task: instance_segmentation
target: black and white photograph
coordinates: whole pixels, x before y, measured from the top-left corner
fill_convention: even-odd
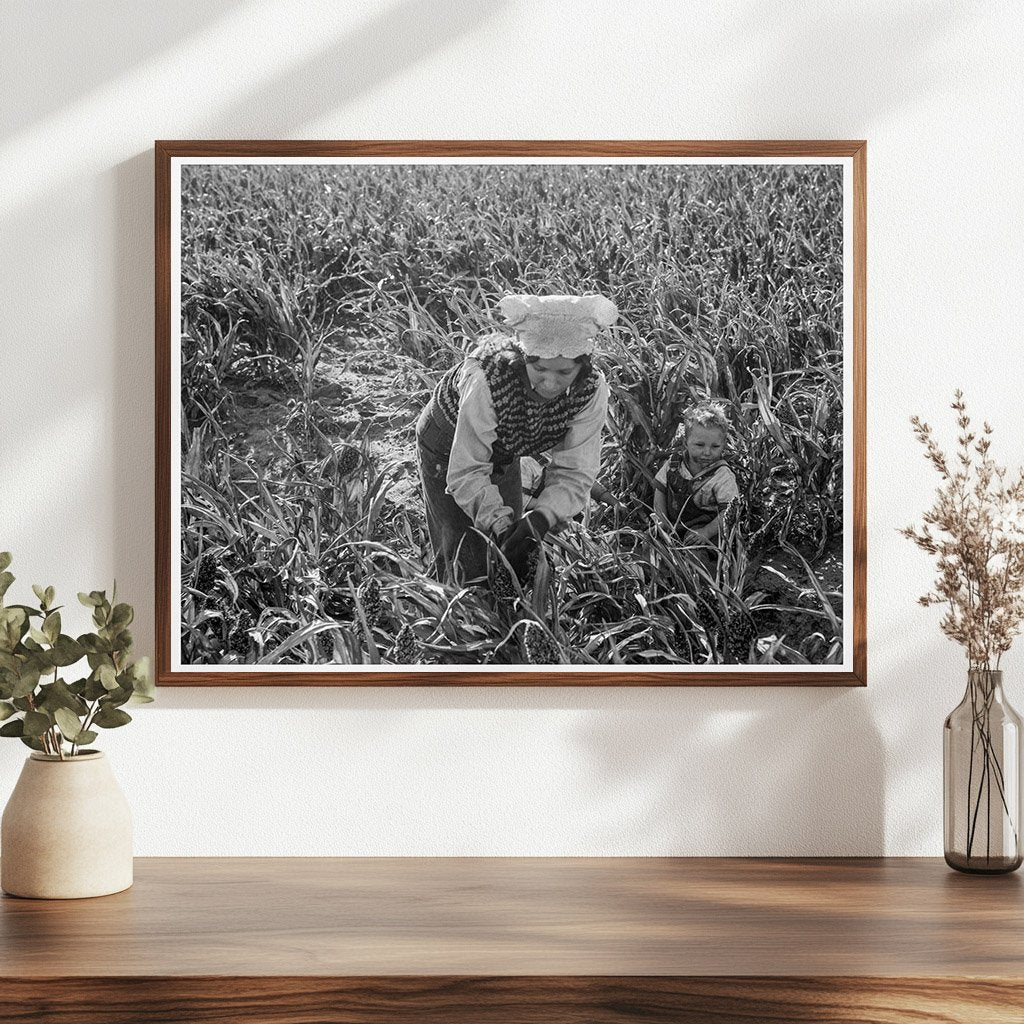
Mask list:
[[[679,684],[725,677],[759,683],[850,671],[853,663],[853,383],[852,164],[851,157],[226,156],[214,154],[170,160],[169,537],[170,665],[176,673],[361,673],[386,686],[406,674],[472,683],[511,670],[593,683],[616,669]]]

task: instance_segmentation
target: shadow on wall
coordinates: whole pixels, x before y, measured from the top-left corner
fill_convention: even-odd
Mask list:
[[[131,593],[124,594],[136,610],[134,630],[136,652],[154,651],[154,568],[155,524],[152,500],[155,467],[154,408],[154,311],[153,154],[148,152],[121,163],[111,172],[114,220],[117,226],[110,267],[113,278],[108,287],[114,299],[112,436],[118,453],[112,465],[113,486],[119,512],[111,523],[114,579],[131,581]]]
[[[949,88],[950,62],[935,51],[941,41],[967,19],[979,20],[986,12],[949,0],[929,4],[827,5],[805,0],[781,6],[767,19],[760,4],[743,4],[743,14],[731,24],[729,34],[721,39],[722,49],[731,51],[727,74],[737,77],[736,96],[764,96],[767,82],[778,99],[775,122],[765,120],[777,136],[806,137],[807,125],[816,126],[820,138],[824,124],[832,123],[839,134],[863,136],[867,127],[891,109],[901,107],[936,87]],[[750,59],[760,50],[761,60]]]
[[[47,18],[47,5],[32,3],[6,3],[0,6],[0,37],[19,42],[4,49],[5,77],[20,84],[17,90],[10,89],[0,110],[0,139],[9,136],[75,103],[83,96],[167,50],[179,45],[182,39],[201,33],[208,25],[239,5],[241,0],[208,0],[162,4],[140,4],[133,0],[91,0],[87,3],[48,4],[54,12]]]
[[[233,137],[232,129],[247,125],[255,137],[270,138],[291,136],[312,118],[339,111],[364,92],[380,88],[387,80],[453,44],[508,6],[508,0],[496,3],[491,0],[405,0],[377,11],[374,16],[320,53],[263,82],[241,101],[220,111],[211,120],[210,129],[218,138]]]
[[[821,125],[824,108],[838,127],[859,124],[931,87],[950,82],[950,65],[934,56],[934,45],[957,23],[986,16],[982,4],[976,8],[953,1],[880,5],[828,5],[802,0],[782,6],[766,19],[760,4],[742,4],[737,15],[719,14],[717,30],[694,38],[695,49],[676,55],[677,73],[701,78],[691,84],[698,92],[717,79],[729,97],[764,96],[766,81],[785,101],[760,114],[761,129],[806,134],[806,125]],[[181,0],[165,5],[138,4],[130,0],[94,0],[77,4],[0,3],[0,37],[20,42],[5,52],[6,75],[22,85],[0,111],[0,138],[7,137],[168,51],[179,49],[243,7],[238,0]],[[454,43],[510,4],[488,0],[401,0],[378,10],[352,33],[335,43],[325,34],[326,51],[269,80],[240,103],[211,115],[208,130],[220,137],[237,137],[239,128],[252,136],[291,135],[312,117],[337,110],[359,93],[382,84],[389,76]],[[670,67],[673,61],[657,47],[679,47],[681,40],[668,30],[651,44]],[[529,32],[531,16],[523,11],[524,34]],[[268,12],[255,8],[252,19],[266,18]]]
[[[0,109],[0,139],[6,138],[77,103],[84,97],[168,51],[187,49],[189,38],[199,38],[222,18],[243,7],[239,0],[213,0],[144,6],[129,0],[93,0],[89,3],[56,5],[57,13],[47,18],[45,7],[29,4],[0,4],[0,36],[19,42],[5,53],[5,72],[20,87]],[[309,118],[337,111],[361,93],[384,84],[389,78],[465,36],[509,5],[488,0],[406,0],[383,7],[341,39],[323,38],[312,42],[324,50],[262,83],[240,102],[221,110],[213,100],[206,130],[218,138],[239,137],[239,129],[249,136],[268,138],[296,133]],[[169,121],[154,118],[154,131],[169,138]]]
[[[714,855],[724,850],[735,856],[833,856],[880,855],[884,846],[885,784],[882,740],[869,713],[867,694],[863,689],[782,688],[771,690],[744,687],[667,692],[651,707],[644,691],[624,695],[602,714],[589,717],[574,737],[593,772],[594,799],[606,805],[601,832],[589,835],[583,844],[608,856],[642,849],[673,856]]]
[[[962,647],[943,636],[939,628],[940,610],[911,606],[902,630],[890,626],[887,631],[877,630],[874,658],[886,666],[888,708],[895,710],[893,723],[885,722],[887,747],[892,768],[886,789],[890,815],[887,828],[888,847],[910,856],[940,856],[943,846],[943,721],[963,698],[967,680],[967,661]],[[913,600],[913,592],[908,592],[908,603]],[[1011,693],[1010,702],[1018,707]],[[907,643],[913,637],[918,643]]]
[[[544,854],[607,856],[652,855],[673,856],[877,856],[885,852],[886,775],[883,739],[870,714],[880,694],[862,689],[800,687],[575,688],[219,688],[204,689],[163,688],[148,717],[175,710],[251,711],[259,732],[275,710],[299,709],[338,721],[338,735],[346,734],[345,718],[370,711],[382,737],[410,728],[409,715],[453,711],[452,729],[459,730],[460,712],[487,710],[551,715],[538,727],[550,729],[550,763],[523,764],[527,777],[547,778],[548,798],[558,805],[562,847],[544,848]],[[512,731],[501,754],[512,764],[538,753]],[[508,807],[542,814],[545,798],[508,792]],[[515,828],[498,843],[516,850]],[[903,801],[912,817],[914,796]]]

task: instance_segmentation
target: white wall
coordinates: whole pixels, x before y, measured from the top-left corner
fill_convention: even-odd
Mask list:
[[[392,0],[380,3],[95,0],[63,3],[4,0],[0,13],[0,547],[15,552],[16,588],[49,581],[68,597],[116,579],[140,612],[139,647],[153,644],[152,143],[155,138],[868,138],[869,685],[867,689],[164,689],[131,727],[103,737],[136,816],[136,849],[142,855],[400,855],[941,854],[941,722],[962,692],[963,660],[914,599],[931,578],[927,560],[894,532],[927,505],[934,482],[909,432],[912,411],[948,426],[945,406],[956,384],[995,426],[998,453],[1015,464],[1024,457],[1022,417],[1024,14],[1018,4],[933,2],[637,2],[614,0]],[[6,801],[26,751],[16,740],[0,743],[0,804]],[[1024,640],[1006,662],[1010,697],[1024,710]]]

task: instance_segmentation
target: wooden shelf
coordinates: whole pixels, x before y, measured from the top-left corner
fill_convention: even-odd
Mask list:
[[[921,859],[193,858],[136,860],[136,885],[120,895],[81,901],[0,900],[0,1020],[127,1024],[200,1020],[251,1024],[525,1022],[600,1024],[628,1021],[729,1024],[791,1021],[870,1024],[906,1021],[1023,1022],[1024,1018],[1024,893],[1021,876],[968,876],[952,872],[938,859]]]

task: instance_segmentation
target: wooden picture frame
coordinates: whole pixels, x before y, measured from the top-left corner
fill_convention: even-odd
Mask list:
[[[611,685],[866,685],[866,492],[865,487],[866,143],[854,141],[159,141],[155,144],[156,466],[156,661],[158,685]],[[665,403],[649,398],[650,420],[630,423],[614,411],[629,400],[619,364],[610,366],[613,437],[604,449],[621,462],[619,503],[574,518],[513,612],[508,633],[475,629],[469,609],[496,598],[477,589],[461,596],[400,566],[398,539],[390,549],[372,533],[392,513],[403,544],[427,536],[386,494],[416,472],[398,458],[385,481],[371,435],[349,419],[324,429],[315,376],[319,351],[342,352],[346,374],[369,373],[338,339],[349,340],[319,301],[333,288],[361,325],[390,308],[392,278],[373,281],[358,256],[371,250],[412,275],[431,265],[422,253],[440,239],[463,239],[440,214],[453,205],[454,180],[467,212],[506,197],[478,215],[494,228],[483,247],[468,220],[460,295],[434,319],[428,295],[404,279],[395,287],[409,308],[393,315],[404,344],[424,352],[437,324],[458,325],[453,351],[468,353],[500,290],[550,294],[557,283],[517,266],[510,205],[529,210],[520,228],[599,268],[561,284],[563,292],[609,291],[624,315],[610,333],[615,352],[636,351],[642,335],[659,338],[660,386],[677,377],[689,403],[721,398],[733,422],[742,515],[772,506],[716,542],[722,554],[704,556],[708,577],[687,560],[679,594],[637,551],[675,552],[679,535],[637,518],[652,507],[656,447],[672,442]],[[401,416],[407,395],[433,384],[440,370],[388,349]],[[330,495],[338,508],[358,507],[366,536],[320,538],[315,558],[307,557]],[[738,552],[775,532],[786,553],[748,579],[740,574]],[[330,267],[305,291],[288,278],[291,255],[318,248]],[[589,549],[592,562],[573,561],[595,523],[593,536],[630,538],[632,557]],[[261,476],[290,459],[313,497],[274,494],[282,479]],[[525,633],[546,634],[569,664],[532,664]],[[628,563],[641,566],[627,595],[604,586],[597,566],[603,556],[629,584]],[[369,578],[378,568],[385,577],[385,625],[367,613]],[[693,247],[652,249],[651,238],[680,238],[684,207]],[[810,313],[790,323],[773,307],[784,293]],[[583,606],[580,647],[574,650],[564,608]],[[839,585],[827,584],[816,554],[839,560]],[[402,628],[419,663],[402,664]],[[595,221],[606,225],[598,255],[589,231]],[[343,476],[345,459],[359,463],[357,486]],[[573,206],[577,195],[603,198],[596,209]],[[266,353],[256,336],[296,348]],[[260,517],[276,505],[281,536]],[[532,200],[558,186],[562,205]],[[811,210],[827,210],[809,231],[800,227]],[[577,591],[566,583],[557,604],[554,580],[580,579]],[[632,295],[620,294],[625,266],[631,267]],[[486,277],[473,278],[473,260],[488,259]],[[743,378],[720,394],[731,367]],[[234,432],[244,413],[253,438]],[[667,180],[696,183],[659,193]],[[658,319],[640,322],[644,302]],[[465,295],[477,296],[478,319]]]

